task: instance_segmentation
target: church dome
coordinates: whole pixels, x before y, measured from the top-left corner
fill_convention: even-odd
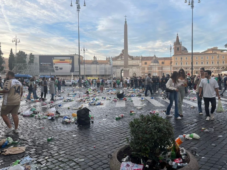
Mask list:
[[[187,48],[183,46],[182,47],[182,51],[184,51],[188,52]]]

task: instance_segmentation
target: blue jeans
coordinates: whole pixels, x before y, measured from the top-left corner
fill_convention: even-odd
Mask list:
[[[27,97],[28,100],[30,100],[31,93],[33,93],[33,97],[34,99],[38,99],[36,92],[36,90],[31,90],[33,91],[29,91],[29,93]]]
[[[170,102],[167,108],[167,110],[166,114],[169,115],[170,115],[170,111],[173,104],[173,101],[175,101],[175,118],[179,117],[178,106],[178,92],[176,91],[172,92],[169,93],[169,98]]]
[[[146,85],[145,96],[147,96],[148,89],[150,92],[150,94],[152,94],[152,90],[151,85]]]
[[[198,110],[199,113],[202,113],[202,99],[199,95],[199,93],[195,93],[197,94],[197,98]]]

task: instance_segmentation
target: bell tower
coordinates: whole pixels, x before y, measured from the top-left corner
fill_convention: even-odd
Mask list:
[[[174,55],[178,54],[182,54],[182,44],[180,43],[178,34],[177,33],[176,41],[174,43]]]

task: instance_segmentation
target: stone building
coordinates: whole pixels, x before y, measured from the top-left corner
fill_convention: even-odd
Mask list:
[[[204,67],[206,69],[212,70],[214,75],[220,73],[226,69],[227,59],[227,49],[218,49],[218,47],[214,47],[206,50],[202,52],[193,52],[193,74],[198,74],[199,72],[200,67]],[[189,53],[179,40],[179,36],[177,34],[176,40],[174,44],[174,54],[172,57],[172,63],[173,71],[179,71],[180,68],[183,68],[186,72],[191,74],[191,53]]]

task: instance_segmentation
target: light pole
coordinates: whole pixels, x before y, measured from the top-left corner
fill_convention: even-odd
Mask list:
[[[12,43],[15,43],[15,55],[17,55],[17,44],[21,43],[20,42],[20,39],[17,38],[17,35],[14,39],[13,37]]]
[[[84,55],[84,80],[85,78],[85,54],[87,51],[87,49],[85,47],[80,50],[83,51]]]
[[[189,1],[188,5],[191,6],[192,12],[192,29],[191,32],[192,30],[191,44],[191,76],[193,76],[193,14],[194,4],[194,0],[189,0]],[[187,0],[185,0],[185,3],[187,3]],[[198,0],[198,3],[200,3],[200,0]]]
[[[81,77],[80,62],[80,34],[79,19],[79,13],[81,8],[80,5],[80,0],[76,0],[77,9],[78,15],[78,52],[79,56],[78,60],[79,66],[79,87],[81,87]],[[86,4],[85,0],[84,1],[84,6],[86,6]],[[72,4],[72,0],[71,1],[71,6],[70,4],[71,8],[73,5]]]
[[[170,45],[170,57],[171,59],[172,51],[172,45]],[[170,60],[170,74],[168,75],[171,75],[171,66],[172,62]]]

